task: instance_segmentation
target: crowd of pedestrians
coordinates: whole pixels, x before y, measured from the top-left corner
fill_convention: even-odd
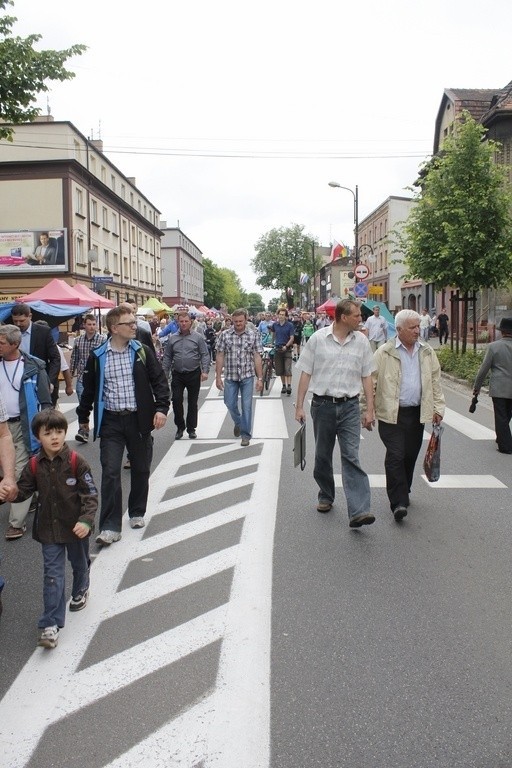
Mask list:
[[[130,528],[144,528],[153,452],[153,432],[165,426],[172,402],[177,440],[198,438],[198,401],[200,388],[214,366],[215,380],[233,424],[233,433],[245,448],[251,442],[253,394],[262,390],[262,358],[264,346],[271,344],[282,395],[291,396],[293,362],[299,375],[294,416],[301,424],[306,420],[305,401],[310,391],[315,452],[313,476],[318,487],[316,509],[327,514],[335,502],[333,452],[338,441],[349,526],[356,528],[374,523],[369,479],[359,460],[360,426],[371,431],[377,422],[379,435],[385,447],[386,489],[393,518],[399,523],[407,516],[415,466],[421,448],[425,423],[440,423],[445,412],[438,359],[428,342],[433,326],[428,312],[401,311],[395,317],[396,336],[388,339],[389,327],[377,306],[364,323],[358,301],[341,300],[332,319],[325,313],[298,312],[284,308],[250,317],[245,309],[236,309],[230,316],[196,317],[185,308],[172,317],[143,319],[132,304],[122,304],[106,313],[106,333],[99,332],[94,314],[85,315],[71,351],[69,370],[78,395],[76,443],[87,444],[91,437],[90,417],[93,413],[92,439],[99,439],[101,475],[97,485],[86,460],[66,444],[67,420],[55,407],[58,374],[56,346],[49,329],[34,323],[27,305],[18,305],[10,323],[0,327],[0,500],[11,502],[5,539],[12,541],[23,537],[31,504],[34,511],[33,537],[41,543],[43,556],[43,611],[39,620],[38,646],[54,649],[66,616],[65,559],[70,559],[73,575],[69,611],[83,610],[89,598],[89,543],[98,513],[97,545],[109,547],[122,538],[122,468],[130,468],[130,487],[127,506]],[[490,369],[499,451],[512,453],[510,432],[512,356],[512,319],[502,323],[503,341],[491,345],[475,383],[476,395]],[[434,321],[441,341],[449,331],[445,308]],[[66,394],[74,391],[66,379]],[[0,596],[4,585],[0,576]]]

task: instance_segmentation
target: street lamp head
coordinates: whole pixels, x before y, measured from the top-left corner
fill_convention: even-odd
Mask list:
[[[327,184],[331,187],[338,188],[341,186],[338,182],[334,181],[331,181]]]

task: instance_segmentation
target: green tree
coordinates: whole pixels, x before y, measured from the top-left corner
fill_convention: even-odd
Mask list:
[[[279,303],[279,298],[277,297],[269,300],[267,307],[268,311],[276,314]]]
[[[17,124],[33,121],[39,113],[39,109],[31,106],[38,94],[49,90],[48,81],[61,81],[72,79],[75,75],[64,67],[65,62],[73,56],[80,55],[86,50],[86,46],[77,44],[61,51],[47,50],[36,51],[34,46],[42,37],[36,33],[24,38],[13,36],[11,30],[17,18],[6,14],[0,16],[0,119],[6,123]],[[0,138],[12,140],[13,128],[7,125],[0,125]],[[8,5],[13,5],[12,0],[0,0],[0,10],[5,11]]]
[[[262,288],[284,291],[289,287],[294,290],[296,301],[301,292],[299,281],[300,274],[305,273],[311,278],[322,267],[322,260],[314,254],[314,249],[317,243],[313,236],[304,234],[304,225],[293,224],[288,228],[283,227],[271,230],[262,236],[255,245],[256,255],[250,262],[257,276],[257,282]]]
[[[247,299],[246,306],[248,310],[249,314],[254,315],[265,310],[265,306],[262,298],[260,294],[252,292],[247,295]]]
[[[240,279],[234,271],[227,268],[221,268],[220,270],[223,276],[224,283],[223,287],[224,295],[224,299],[223,303],[227,306],[229,313],[240,307],[245,306],[247,294],[242,290]]]
[[[221,303],[224,303],[224,277],[219,267],[206,257],[203,257],[203,282],[205,294],[205,306],[219,308]]]
[[[493,157],[500,147],[493,141],[483,141],[485,130],[466,111],[455,125],[453,134],[444,142],[441,153],[424,166],[420,192],[416,195],[417,204],[413,209],[398,239],[400,247],[404,254],[409,278],[418,278],[435,284],[438,289],[454,286],[461,291],[464,299],[463,353],[467,343],[467,313],[469,296],[479,289],[503,286],[509,282],[512,270],[512,225],[511,214],[512,199],[503,169],[495,164]]]

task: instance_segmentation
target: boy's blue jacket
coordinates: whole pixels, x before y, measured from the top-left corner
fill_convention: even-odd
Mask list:
[[[132,370],[134,382],[138,424],[140,434],[147,434],[154,429],[153,422],[154,416],[157,411],[167,415],[170,405],[170,393],[167,379],[154,351],[149,347],[133,339],[128,342],[133,366]],[[94,408],[94,439],[101,435],[101,426],[104,409],[104,384],[106,356],[109,340],[91,351],[83,375],[83,384],[84,388],[79,405],[76,410],[79,423],[88,423],[90,411]]]

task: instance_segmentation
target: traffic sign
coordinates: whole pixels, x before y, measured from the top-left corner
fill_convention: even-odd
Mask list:
[[[353,291],[355,296],[359,298],[367,297],[368,292],[368,287],[367,283],[362,282],[354,283]]]
[[[100,283],[111,283],[114,281],[112,276],[94,276],[93,278],[93,282]]]
[[[364,264],[359,264],[354,268],[354,273],[356,277],[358,280],[362,280],[366,279],[369,275],[369,268]]]

